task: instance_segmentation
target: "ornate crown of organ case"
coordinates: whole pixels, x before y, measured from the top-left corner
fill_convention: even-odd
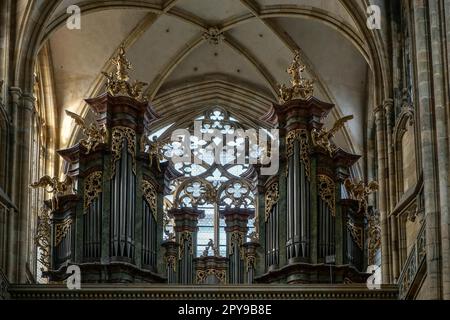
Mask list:
[[[148,142],[146,133],[154,120],[158,118],[142,95],[143,82],[130,83],[127,73],[130,66],[122,47],[114,61],[115,73],[105,73],[108,92],[96,98],[85,100],[96,116],[94,123],[89,126],[77,114],[66,112],[79,126],[85,137],[74,146],[57,152],[69,164],[64,181],[45,176],[31,186],[46,188],[52,195],[40,212],[36,239],[40,260],[46,269],[44,273],[51,281],[60,281],[67,277],[67,266],[76,265],[81,268],[81,282],[102,283],[140,282],[178,284],[324,283],[365,282],[368,275],[363,272],[367,266],[367,246],[376,251],[379,239],[366,239],[367,195],[377,188],[376,184],[353,183],[350,179],[350,169],[360,158],[336,147],[330,139],[351,117],[342,118],[331,130],[324,130],[322,121],[334,107],[313,98],[313,83],[302,76],[304,68],[300,63],[298,53],[288,71],[292,78],[292,87],[280,86],[280,105],[274,105],[271,111],[263,120],[278,127],[281,133],[280,154],[281,165],[277,176],[258,178],[258,186],[246,188],[254,193],[255,205],[249,206],[241,199],[233,199],[236,205],[221,207],[218,218],[224,220],[227,248],[224,257],[218,250],[215,239],[210,241],[202,254],[196,252],[198,224],[205,214],[195,203],[189,207],[176,202],[172,208],[164,210],[165,178],[171,177],[170,164],[160,164],[160,142]],[[198,179],[194,183],[200,184],[205,196],[203,200],[213,202],[220,198],[206,180]],[[169,219],[174,222],[173,233],[167,233],[166,226]],[[255,231],[250,234],[248,224],[252,218],[255,222]]]

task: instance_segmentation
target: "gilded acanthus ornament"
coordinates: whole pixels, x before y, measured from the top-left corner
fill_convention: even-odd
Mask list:
[[[375,265],[376,261],[375,260],[377,250],[380,248],[381,242],[381,230],[379,218],[379,214],[377,212],[373,212],[366,215],[368,223],[368,265]]]
[[[235,250],[239,250],[242,246],[244,243],[245,234],[243,232],[239,231],[232,231],[230,237],[229,251],[229,255],[235,254]],[[240,250],[240,256],[243,261],[245,257],[245,253],[244,250]]]
[[[163,231],[167,241],[176,241],[176,238],[175,233],[171,232],[169,228],[169,224],[172,224],[173,226],[173,220],[171,220],[167,214],[167,213],[172,207],[172,203],[170,203],[170,206],[166,203],[171,201],[164,199],[164,212],[165,212],[163,216]]]
[[[51,232],[51,228],[50,213],[47,208],[43,207],[40,211],[38,216],[38,220],[36,234],[35,238],[36,246],[39,248],[40,252],[38,260],[47,270],[50,266],[50,254]]]
[[[287,72],[291,77],[291,87],[288,88],[285,84],[278,86],[279,90],[279,101],[283,104],[295,99],[307,100],[313,96],[314,92],[314,80],[304,79],[303,73],[305,70],[305,65],[300,62],[300,52],[297,50],[293,61],[291,65],[287,70]]]
[[[353,239],[360,249],[362,250],[364,245],[363,232],[363,228],[361,227],[356,226],[353,222],[349,221],[347,221],[347,227]]]
[[[176,271],[177,259],[176,255],[167,255],[169,256],[165,256],[165,260],[166,264],[167,267],[172,269],[175,273]]]
[[[355,200],[358,201],[359,205],[358,211],[367,214],[368,208],[368,196],[372,193],[378,191],[379,186],[377,182],[373,181],[367,184],[367,185],[362,181],[356,183],[350,180],[351,179],[346,179],[344,183],[346,189],[349,193],[350,197]]]
[[[148,101],[143,95],[143,88],[148,84],[140,81],[135,81],[132,85],[129,81],[128,71],[132,68],[131,64],[125,56],[125,49],[123,45],[120,46],[118,56],[110,60],[114,65],[117,71],[109,73],[103,72],[101,73],[107,78],[107,82],[106,86],[109,93],[114,96],[122,95],[130,97],[143,102]]]
[[[146,135],[145,135],[142,136],[141,145],[141,150],[145,150],[146,146],[148,146],[149,162],[150,168],[153,164],[153,161],[155,161],[157,166],[158,171],[161,172],[160,162],[164,161],[164,156],[162,150],[163,146],[164,148],[165,143],[161,141],[158,141],[155,136],[152,142]]]
[[[318,189],[319,195],[322,201],[324,201],[327,205],[333,217],[334,216],[336,215],[336,208],[335,210],[336,205],[335,186],[335,182],[329,177],[325,175],[318,175]]]
[[[247,273],[250,269],[254,269],[255,268],[256,260],[256,254],[254,253],[246,253],[245,257],[246,263],[246,269]]]
[[[278,203],[279,199],[279,186],[278,182],[275,182],[270,185],[265,194],[265,221],[267,222],[270,216],[273,207]]]
[[[327,131],[323,129],[318,130],[314,128],[311,133],[312,141],[314,146],[317,146],[330,153],[330,157],[332,157],[337,148],[336,147],[331,140],[335,135],[338,131],[342,129],[346,123],[354,118],[353,115],[351,115],[342,118],[336,121],[332,129]]]
[[[39,188],[44,188],[46,192],[53,195],[52,200],[52,211],[59,209],[59,197],[68,194],[72,191],[73,180],[70,176],[66,175],[64,181],[59,181],[57,177],[52,178],[47,175],[40,178],[37,182],[30,184],[30,187],[34,189]]]
[[[310,154],[310,146],[308,134],[307,130],[302,129],[298,129],[289,132],[286,138],[286,148],[287,148],[286,152],[288,159],[294,155],[294,144],[297,140],[300,145],[300,159],[305,167],[305,172],[309,180],[310,177],[311,167],[311,162],[309,152]],[[286,175],[288,174],[288,168],[287,166]]]
[[[156,222],[157,218],[157,194],[156,190],[154,186],[151,182],[144,180],[143,179],[142,185],[142,189],[144,198],[150,208],[150,209],[155,220]]]
[[[98,146],[103,143],[108,143],[108,132],[107,128],[105,124],[99,125],[95,122],[88,126],[85,121],[82,117],[66,109],[66,114],[73,119],[74,119],[76,124],[82,128],[82,132],[86,137],[85,139],[81,139],[79,143],[86,149],[86,154],[88,154],[92,151],[95,151]]]
[[[125,140],[127,145],[127,151],[132,158],[132,169],[135,174],[136,172],[136,134],[134,130],[127,127],[118,126],[113,128],[112,133],[112,142],[111,146],[112,154],[112,164],[111,168],[112,178],[116,175],[116,167],[117,161],[121,160],[122,151]]]
[[[87,177],[85,181],[84,192],[84,213],[87,213],[90,205],[97,199],[102,191],[102,173],[101,171],[97,171],[92,173]]]
[[[226,271],[224,270],[209,269],[207,270],[197,270],[196,276],[196,280],[197,284],[203,284],[206,279],[209,277],[207,276],[213,275],[218,279],[220,284],[225,284],[226,282]]]
[[[70,219],[67,219],[62,222],[55,225],[55,246],[58,246],[67,235],[67,234],[69,231],[72,224],[72,219],[68,218]]]
[[[188,248],[190,256],[194,254],[194,250],[193,241],[192,232],[186,231],[182,231],[179,237],[179,259],[182,259],[183,257],[185,246]]]

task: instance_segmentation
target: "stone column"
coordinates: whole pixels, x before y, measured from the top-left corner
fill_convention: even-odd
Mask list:
[[[442,299],[450,299],[450,211],[449,207],[450,203],[449,164],[449,127],[450,123],[449,112],[450,99],[449,94],[449,82],[450,63],[448,59],[449,42],[445,43],[443,34],[450,32],[445,22],[448,21],[450,13],[450,1],[439,1],[428,1],[429,11],[429,25],[431,37],[430,49],[431,53],[429,56],[432,60],[431,66],[432,70],[432,90],[435,118],[434,116],[435,125],[436,153],[438,172],[437,178],[438,182],[439,204],[440,218],[442,266],[441,272],[442,288]]]
[[[388,164],[386,177],[388,177],[387,182],[389,191],[387,204],[388,208],[388,212],[392,212],[397,202],[396,190],[395,158],[393,144],[393,135],[394,125],[393,121],[394,111],[394,101],[391,99],[387,99],[384,103],[386,123],[387,143],[387,152]],[[395,282],[398,278],[400,272],[399,268],[398,245],[396,216],[391,218],[388,218],[390,239],[391,262],[392,272],[391,281]]]
[[[391,283],[390,257],[389,248],[389,233],[387,213],[387,198],[388,190],[386,180],[387,180],[386,173],[386,162],[387,164],[385,145],[386,147],[385,112],[384,106],[379,106],[375,111],[375,116],[377,136],[378,171],[379,191],[379,203],[382,244],[382,281],[385,285]]]
[[[448,230],[448,196],[445,190],[448,186],[447,178],[439,177],[448,174],[448,157],[447,164],[443,163],[448,155],[447,149],[444,145],[447,141],[446,134],[443,134],[445,108],[443,99],[442,74],[443,69],[442,62],[439,25],[440,15],[436,6],[438,1],[432,0],[428,1],[415,1],[413,5],[415,36],[415,50],[417,62],[417,97],[420,120],[421,145],[423,169],[426,229],[427,278],[428,288],[424,288],[427,292],[429,299],[442,299],[441,282],[441,263],[448,269],[448,244],[446,243],[447,250],[441,250],[441,231]],[[445,277],[448,286],[449,271]],[[443,200],[441,209],[439,200]],[[448,242],[448,235],[443,235]],[[444,194],[439,193],[444,190]],[[437,155],[441,152],[441,156]]]

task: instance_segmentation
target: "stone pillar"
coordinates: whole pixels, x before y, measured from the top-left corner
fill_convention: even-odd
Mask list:
[[[450,68],[449,55],[450,45],[448,38],[445,44],[443,34],[447,37],[450,30],[446,22],[449,18],[450,12],[450,1],[439,1],[428,1],[429,11],[429,25],[431,37],[430,48],[431,54],[427,55],[433,60],[430,64],[432,70],[431,79],[433,83],[432,88],[434,111],[435,130],[437,167],[438,173],[436,177],[439,197],[440,225],[441,247],[442,259],[441,261],[442,299],[450,299],[450,198],[450,177],[449,160],[450,156],[449,151],[449,129],[450,121],[449,112],[450,98],[449,78]]]
[[[380,215],[382,252],[382,281],[384,284],[388,284],[392,282],[391,276],[390,263],[389,240],[389,231],[387,213],[387,208],[388,204],[387,199],[388,190],[386,180],[387,182],[386,171],[387,171],[386,164],[387,163],[385,146],[386,146],[385,114],[385,110],[384,106],[379,106],[375,111],[375,115],[377,139],[378,168],[379,194],[379,207]]]
[[[31,228],[29,224],[29,217],[32,213],[29,212],[29,201],[28,201],[30,177],[30,145],[32,138],[31,134],[33,126],[32,123],[32,116],[34,108],[34,99],[32,95],[24,94],[20,88],[10,88],[13,129],[11,141],[11,177],[10,181],[11,199],[18,209],[18,213],[11,220],[10,226],[11,234],[9,247],[10,257],[8,267],[8,279],[13,282],[25,282],[27,278],[26,268],[29,256],[28,247],[28,238]]]
[[[393,135],[394,125],[393,121],[394,111],[394,101],[391,99],[387,99],[384,103],[386,124],[387,146],[387,155],[388,163],[386,177],[389,191],[387,204],[388,212],[392,212],[397,202],[396,191],[396,180],[395,161]],[[400,273],[399,266],[399,258],[397,232],[397,228],[396,217],[388,218],[388,220],[390,227],[389,231],[390,237],[390,249],[392,262],[391,265],[392,270],[391,281],[395,282],[398,278]]]
[[[436,0],[428,1],[415,1],[413,5],[415,48],[417,63],[417,97],[420,122],[421,146],[423,169],[426,229],[427,281],[429,287],[425,289],[429,299],[442,299],[442,280],[441,265],[446,271],[444,277],[445,291],[446,298],[450,298],[449,285],[449,242],[448,229],[449,222],[448,207],[448,144],[448,139],[445,127],[448,119],[445,115],[445,104],[442,72],[444,71],[442,52],[440,23],[442,15],[439,11]],[[441,249],[441,235],[445,243]]]

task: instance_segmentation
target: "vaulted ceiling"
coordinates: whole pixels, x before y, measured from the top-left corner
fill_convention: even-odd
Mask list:
[[[87,1],[63,0],[54,12],[47,27],[45,42],[52,60],[56,101],[58,110],[69,109],[79,113],[83,112],[83,99],[101,92],[103,81],[100,72],[110,68],[109,60],[117,51],[121,43],[125,43],[128,57],[134,67],[131,77],[150,83],[147,93],[156,106],[160,106],[159,112],[164,114],[164,103],[157,102],[189,84],[204,89],[206,83],[228,83],[258,95],[263,100],[276,102],[276,84],[290,81],[285,70],[292,60],[294,50],[299,49],[309,72],[307,76],[316,80],[316,97],[338,105],[335,116],[352,114],[356,117],[339,139],[346,149],[357,152],[363,152],[365,115],[368,102],[368,81],[370,73],[367,45],[351,15],[338,0],[182,0],[112,1]],[[76,3],[81,9],[81,30],[71,30],[66,27],[67,7]],[[62,118],[61,140],[63,145],[69,141],[72,122],[68,119]],[[216,43],[206,36],[212,28],[217,28],[224,36]],[[261,103],[261,115],[267,111],[268,104]],[[223,90],[223,86],[214,86],[218,93]]]

